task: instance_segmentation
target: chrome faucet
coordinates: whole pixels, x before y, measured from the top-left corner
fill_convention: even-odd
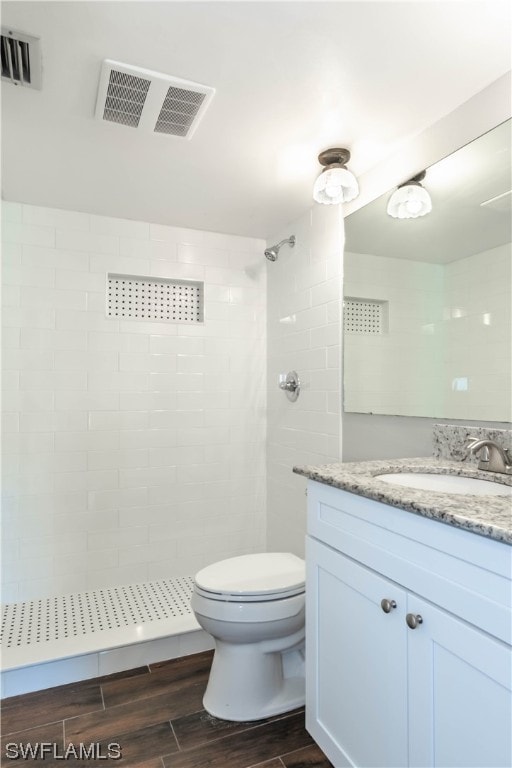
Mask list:
[[[467,455],[472,454],[476,456],[481,452],[479,459],[478,469],[499,473],[512,474],[512,459],[508,450],[503,448],[493,440],[485,439],[472,438],[468,441],[467,448]]]

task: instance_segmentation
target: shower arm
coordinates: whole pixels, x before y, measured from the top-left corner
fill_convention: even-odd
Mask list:
[[[293,247],[295,243],[295,236],[293,235],[288,238],[286,238],[281,241],[276,245],[275,244],[274,248],[280,249],[282,245],[286,244],[290,244],[291,247]]]

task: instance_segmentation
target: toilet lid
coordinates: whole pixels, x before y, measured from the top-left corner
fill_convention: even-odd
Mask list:
[[[267,595],[294,592],[304,587],[305,579],[305,564],[303,560],[290,553],[264,553],[235,557],[215,563],[201,570],[195,575],[195,583],[200,589],[218,594],[235,595]]]

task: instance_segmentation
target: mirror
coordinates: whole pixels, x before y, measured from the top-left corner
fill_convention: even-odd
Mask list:
[[[392,191],[345,218],[346,237],[344,269],[344,408],[347,412],[511,422],[511,375],[512,362],[511,301],[512,263],[511,124],[509,120],[427,169],[423,184],[432,198],[432,212],[419,218],[394,219],[385,212]]]

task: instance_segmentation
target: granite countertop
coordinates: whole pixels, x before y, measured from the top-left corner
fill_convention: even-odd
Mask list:
[[[311,479],[362,496],[487,537],[512,545],[512,497],[460,494],[422,490],[386,483],[374,477],[379,474],[411,471],[416,472],[458,475],[496,482],[512,487],[512,477],[480,470],[473,466],[452,460],[427,457],[423,458],[380,460],[315,465],[295,466],[293,472]]]

